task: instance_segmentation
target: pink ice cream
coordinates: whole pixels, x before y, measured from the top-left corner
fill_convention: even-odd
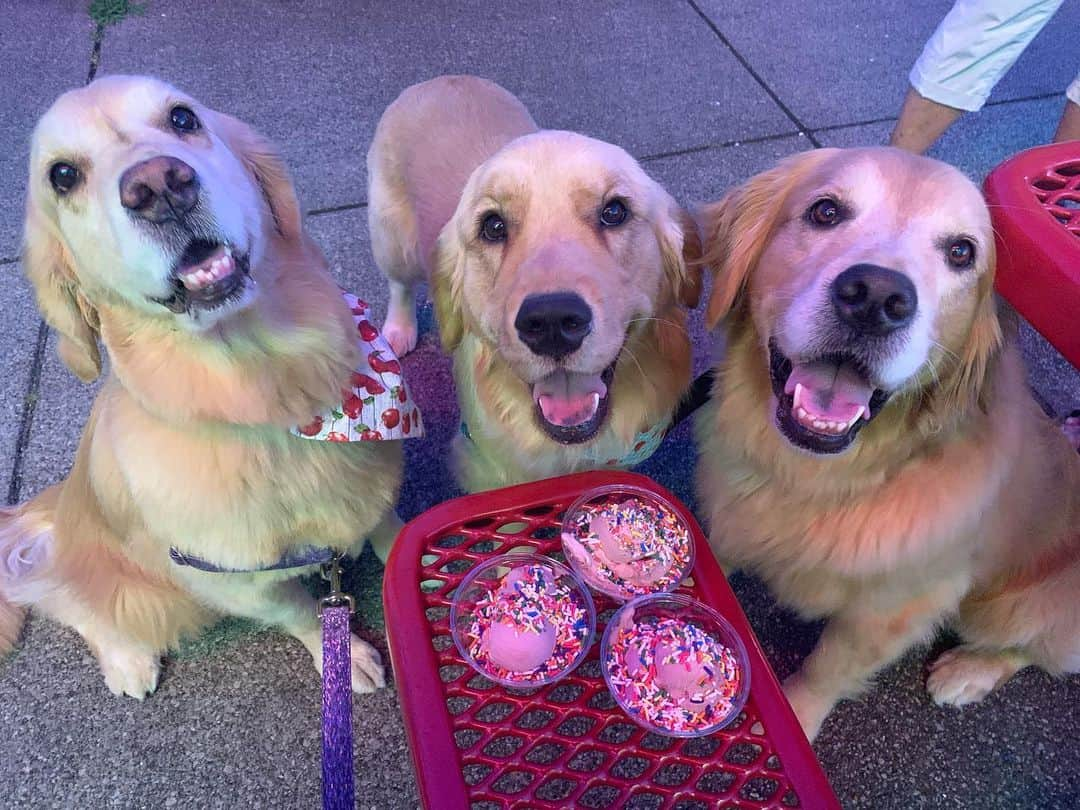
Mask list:
[[[529,672],[537,669],[552,656],[555,645],[556,635],[554,627],[545,621],[543,630],[538,633],[527,627],[523,627],[509,619],[501,619],[492,624],[485,637],[484,644],[490,661],[497,666],[513,672]]]

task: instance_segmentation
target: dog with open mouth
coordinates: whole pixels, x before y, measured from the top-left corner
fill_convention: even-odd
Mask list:
[[[995,243],[987,208],[977,188],[958,171],[939,162],[888,148],[816,150],[791,157],[701,211],[704,261],[716,274],[706,319],[711,328],[723,324],[727,340],[710,402],[698,416],[698,491],[708,518],[712,546],[723,565],[752,570],[804,617],[829,619],[817,646],[785,688],[807,735],[813,738],[836,701],[856,694],[875,672],[952,618],[964,642],[932,663],[927,688],[938,704],[959,706],[978,700],[1026,665],[1036,665],[1055,673],[1080,671],[1080,615],[1073,606],[1080,581],[1080,456],[1032,399],[1013,335],[1016,320],[993,297]]]
[[[317,441],[319,429],[299,430],[342,401],[363,358],[356,317],[330,275],[323,255],[302,229],[300,209],[285,167],[271,146],[246,125],[153,78],[111,76],[61,96],[40,120],[33,135],[23,264],[65,364],[83,381],[95,380],[103,368],[98,341],[106,347],[110,366],[67,479],[17,507],[0,511],[0,653],[13,645],[26,606],[77,629],[97,656],[109,690],[141,699],[156,688],[163,653],[223,613],[277,625],[299,639],[322,667],[321,633],[314,600],[297,579],[334,554],[358,550],[369,536],[384,556],[398,524],[393,511],[402,474],[401,444],[387,441]],[[368,692],[384,683],[383,667],[374,648],[354,635],[351,644],[353,688]]]
[[[683,307],[696,305],[700,276],[686,261],[699,253],[696,226],[666,192],[622,149],[572,132],[539,130],[520,100],[496,84],[471,76],[443,76],[406,89],[381,117],[369,155],[369,222],[374,256],[390,283],[390,303],[384,333],[400,354],[417,342],[413,287],[430,279],[443,346],[452,353],[462,420],[457,452],[462,485],[474,491],[598,467],[627,467],[644,459],[657,447],[690,380],[690,348]]]

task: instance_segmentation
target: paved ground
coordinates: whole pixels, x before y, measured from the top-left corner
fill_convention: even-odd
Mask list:
[[[522,4],[423,3],[148,0],[144,12],[105,29],[96,28],[81,2],[0,0],[0,95],[0,269],[8,290],[0,330],[0,454],[12,501],[28,497],[65,474],[95,389],[79,384],[62,369],[40,324],[17,261],[27,139],[34,120],[61,90],[81,84],[99,58],[98,73],[153,73],[254,124],[280,145],[294,173],[314,232],[344,284],[383,306],[384,294],[367,249],[364,154],[380,111],[405,85],[436,74],[464,70],[495,78],[521,97],[543,125],[580,130],[624,145],[682,200],[704,201],[786,154],[813,146],[882,143],[903,95],[907,69],[949,2],[918,0],[900,5],[845,0],[824,4],[787,0]],[[72,632],[32,619],[20,650],[0,668],[0,804],[11,807],[314,807],[318,796],[318,683],[306,653],[293,640],[243,624],[225,625],[170,659],[157,694],[142,704],[109,696],[89,654]],[[1027,671],[982,705],[962,712],[935,709],[922,691],[923,650],[892,667],[864,699],[844,704],[827,723],[815,747],[843,804],[853,808],[1080,807],[1079,736],[1075,719],[1080,679],[1055,680]],[[1005,156],[1049,139],[1062,103],[1059,93],[1073,73],[1080,4],[1068,4],[999,87],[989,108],[957,125],[934,153],[979,178]],[[432,435],[409,448],[410,470],[400,508],[406,519],[454,494],[443,456],[456,422],[447,363],[436,347],[426,306],[426,336],[406,364]],[[366,808],[408,808],[417,803],[394,690],[356,699],[360,804]],[[755,582],[737,576],[734,584],[780,676],[790,673],[816,634],[777,609]],[[1080,402],[1079,377],[1030,330],[1023,335],[1036,389],[1058,410]],[[693,448],[683,428],[641,469],[689,500]],[[379,565],[364,558],[351,573],[371,635],[380,639]],[[696,366],[706,366],[711,346],[696,320]]]

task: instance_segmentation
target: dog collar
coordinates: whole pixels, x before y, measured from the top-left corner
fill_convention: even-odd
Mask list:
[[[621,457],[607,459],[601,466],[605,467],[628,468],[641,463],[650,457],[658,447],[666,434],[671,423],[665,422],[655,425],[648,430],[638,433],[630,450]],[[460,432],[465,439],[476,446],[467,423],[463,420],[460,424]]]
[[[332,549],[307,546],[289,550],[275,563],[250,569],[237,569],[225,567],[194,555],[184,553],[175,547],[170,547],[169,552],[170,559],[177,565],[190,567],[200,571],[212,573],[250,573],[303,567],[330,562],[338,553]]]
[[[293,435],[310,440],[340,442],[392,440],[422,437],[423,433],[420,411],[415,405],[402,374],[401,365],[387,341],[371,321],[369,304],[344,290],[342,294],[352,313],[362,354],[361,361],[351,376],[351,388],[343,390],[344,398],[342,402],[318,415],[307,425],[295,427],[290,430]]]

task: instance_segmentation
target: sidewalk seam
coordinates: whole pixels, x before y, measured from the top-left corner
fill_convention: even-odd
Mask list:
[[[7,505],[15,505],[19,500],[21,493],[23,465],[26,449],[29,443],[36,407],[40,397],[40,385],[46,347],[48,342],[49,328],[44,319],[39,319],[38,329],[29,377],[23,400],[23,408],[20,420],[19,432],[16,440],[7,496]],[[92,82],[98,70],[105,27],[101,22],[95,24],[89,61],[86,84]],[[0,264],[14,263],[18,258],[9,260],[1,260]]]
[[[694,0],[687,0],[688,4],[708,26],[716,36],[787,117],[793,122],[801,134],[805,134],[815,148],[821,148],[820,144],[809,129],[780,98],[777,94],[754,69],[749,62],[734,46],[718,27],[698,5]]]

